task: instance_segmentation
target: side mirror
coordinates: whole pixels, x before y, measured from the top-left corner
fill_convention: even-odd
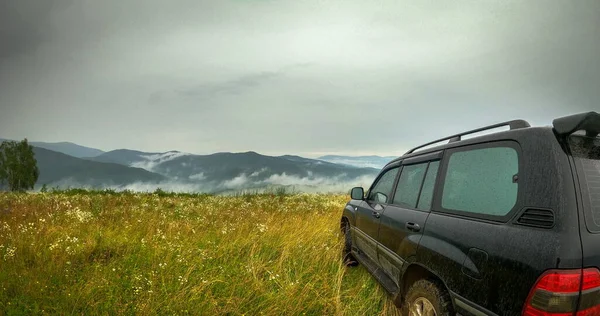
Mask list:
[[[353,187],[351,191],[351,199],[356,200],[363,200],[364,198],[364,189],[361,187]]]

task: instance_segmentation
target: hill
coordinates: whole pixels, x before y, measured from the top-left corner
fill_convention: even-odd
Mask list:
[[[77,186],[102,187],[109,185],[119,186],[139,182],[157,182],[165,180],[165,177],[140,168],[129,167],[114,163],[106,163],[98,162],[77,158],[61,153],[38,147],[33,148],[40,174],[37,184],[40,185],[46,184],[52,186],[56,185],[63,186]]]
[[[159,154],[157,153],[149,153],[138,151],[126,149],[119,149],[103,153],[97,156],[84,157],[84,159],[100,162],[115,163],[128,166],[134,163],[146,160],[146,156],[151,156]]]
[[[259,189],[278,187],[284,187],[289,189],[314,192],[319,191],[329,191],[344,192],[353,185],[368,185],[379,170],[372,168],[361,168],[301,157],[288,155],[279,157],[262,155],[255,152],[231,153],[217,153],[209,155],[196,155],[175,151],[160,153],[151,153],[122,149],[104,153],[96,157],[87,158],[92,161],[117,163],[127,166],[141,168],[164,176],[170,179],[166,188],[173,187],[178,190],[196,190],[212,192],[222,192],[246,189]]]
[[[177,151],[159,152],[147,152],[125,149],[104,152],[91,148],[65,142],[63,143],[40,143],[46,145],[69,144],[61,148],[62,152],[34,146],[41,173],[37,188],[43,184],[62,187],[82,187],[126,189],[137,191],[153,191],[159,187],[165,190],[183,192],[210,192],[214,193],[237,192],[241,190],[269,190],[281,188],[294,191],[319,192],[346,192],[350,187],[358,185],[368,186],[378,172],[378,168],[360,167],[291,155],[275,156],[262,155],[255,152],[230,153],[226,152],[204,155],[196,155]],[[80,158],[64,153],[69,152],[74,155],[91,154],[101,154]]]
[[[68,155],[79,158],[90,157],[94,157],[104,153],[104,151],[94,148],[84,146],[69,142],[56,142],[52,143],[48,142],[29,142],[29,144],[33,146],[50,150]],[[0,138],[0,142],[7,140]]]
[[[371,168],[359,168],[295,156],[281,156],[277,157],[262,155],[255,152],[233,153],[219,153],[208,155],[196,155],[173,151],[162,153],[147,153],[129,150],[115,150],[103,154],[97,157],[89,158],[94,161],[111,162],[118,163],[129,166],[142,168],[174,179],[185,180],[226,181],[236,179],[243,182],[242,178],[255,182],[281,182],[290,177],[309,179],[328,178],[336,177],[342,180],[376,174],[378,170]]]

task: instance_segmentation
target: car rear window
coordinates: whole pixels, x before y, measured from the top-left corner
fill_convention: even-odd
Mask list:
[[[600,138],[587,137],[582,135],[572,135],[569,140],[571,152],[576,161],[576,166],[582,191],[585,212],[586,224],[591,231],[600,232]]]
[[[443,209],[467,213],[472,216],[498,219],[507,215],[515,206],[518,193],[518,183],[512,180],[518,173],[518,152],[512,147],[493,147],[492,148],[466,149],[460,149],[461,151],[451,153],[448,163],[446,176],[444,181],[441,205]]]

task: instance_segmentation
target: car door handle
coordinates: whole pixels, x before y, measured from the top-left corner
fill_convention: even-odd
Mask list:
[[[414,232],[419,232],[420,230],[420,226],[418,224],[410,222],[406,222],[405,226],[406,228],[407,229]]]
[[[375,218],[380,218],[380,213],[378,212],[373,211],[372,214]]]

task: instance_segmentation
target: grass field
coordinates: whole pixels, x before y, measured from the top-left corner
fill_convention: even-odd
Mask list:
[[[336,195],[292,194],[224,196],[77,192],[32,194],[0,193],[0,314],[142,314],[263,315],[395,315],[395,308],[382,289],[362,267],[346,268],[340,261],[341,242],[339,219],[344,204],[349,197]]]

